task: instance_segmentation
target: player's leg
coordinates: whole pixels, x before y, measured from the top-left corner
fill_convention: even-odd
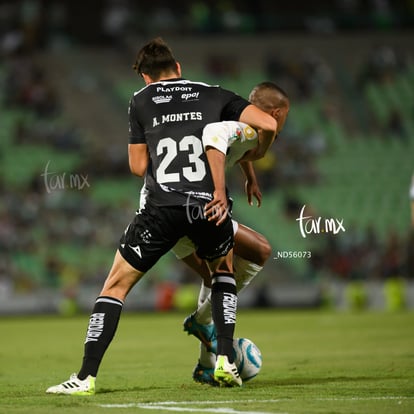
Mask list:
[[[198,306],[202,306],[206,299],[210,301],[211,283],[211,271],[206,261],[195,254],[195,247],[193,242],[187,237],[182,237],[175,245],[172,250],[176,257],[185,263],[198,274],[202,277],[202,283],[198,298]],[[184,329],[188,334],[192,334],[199,338],[202,343],[209,349],[213,346],[212,342],[216,340],[214,325],[212,321],[211,310],[206,316],[205,320],[201,318],[196,321],[191,314],[184,322]]]
[[[67,382],[48,388],[46,392],[55,394],[92,395],[95,391],[95,379],[101,362],[106,350],[114,337],[118,324],[124,300],[131,289],[156,262],[165,253],[175,244],[174,226],[168,226],[172,221],[167,213],[164,217],[161,211],[151,207],[150,212],[144,209],[134,218],[121,238],[119,248],[115,255],[114,262],[98,298],[95,303],[89,322],[84,347],[84,354],[82,366],[78,374],[73,374]],[[151,243],[148,243],[148,238],[151,238]]]
[[[237,293],[233,270],[233,254],[234,234],[231,220],[228,216],[218,227],[214,222],[210,222],[203,219],[198,221],[193,227],[189,236],[198,247],[196,252],[199,257],[207,260],[212,275],[211,290],[211,311],[217,334],[217,360],[214,373],[214,377],[217,382],[231,386],[240,385],[242,382],[233,360],[233,340],[236,321],[237,307]]]
[[[215,328],[211,314],[211,289],[203,283],[200,290],[197,310],[184,320],[184,330],[189,334],[196,336],[200,341],[200,352],[199,359],[193,373],[193,379],[197,382],[206,383],[212,385],[216,385],[212,377],[216,361],[216,341]],[[233,222],[233,226],[235,235],[234,256],[234,274],[236,281],[236,285],[238,293],[245,288],[260,271],[271,253],[271,247],[265,237],[246,226]],[[207,277],[207,273],[210,269],[203,267],[203,261],[193,252],[182,260],[198,273],[202,275],[204,281]]]
[[[90,375],[95,378],[101,361],[107,348],[112,340],[117,328],[124,301],[127,295],[132,288],[142,277],[145,273],[136,269],[123,258],[119,251],[116,251],[115,258],[112,267],[101,291],[99,296],[96,301],[90,319],[85,342],[83,363],[77,378],[83,379]]]
[[[234,238],[235,243],[234,248],[234,269],[237,285],[238,293],[247,286],[262,269],[265,263],[271,255],[271,247],[265,236],[242,224],[239,224],[236,232]]]
[[[191,251],[189,251],[187,255],[183,256],[178,256],[175,249],[176,245],[173,249],[173,251],[179,259],[180,259],[188,266],[201,276],[202,280],[202,285],[207,288],[211,288],[211,272],[209,267],[205,260],[198,257],[195,253],[195,247],[193,247]],[[202,294],[198,301],[202,303],[205,299]]]
[[[239,224],[235,230],[234,241],[234,274],[238,293],[244,289],[262,269],[264,265],[271,253],[271,247],[267,240],[263,235],[244,225]],[[198,304],[198,308],[192,315],[192,320],[199,324],[208,325],[212,322],[211,317],[211,311],[210,296],[207,288],[204,283],[201,288],[199,297],[205,297],[204,303]],[[207,271],[201,267],[200,260],[194,253],[182,260],[191,266],[194,270],[200,274]],[[208,348],[211,344],[206,344]],[[203,279],[207,278],[206,274]],[[185,330],[188,331],[185,326]]]
[[[216,360],[216,348],[217,346],[215,326],[212,319],[211,312],[211,272],[205,260],[201,259],[194,253],[194,244],[192,250],[185,251],[186,257],[179,256],[174,248],[173,250],[177,257],[179,258],[198,274],[203,278],[198,298],[198,308],[205,306],[205,301],[208,300],[208,307],[209,311],[201,314],[203,316],[196,320],[194,312],[186,318],[183,323],[184,329],[187,333],[196,336],[200,341],[200,355],[192,374],[194,381],[201,383],[206,383],[214,386],[218,385],[214,378],[214,371]]]
[[[212,314],[217,336],[217,356],[214,373],[214,378],[220,385],[231,386],[242,386],[242,381],[234,363],[233,346],[233,341],[236,322],[237,308],[237,291],[233,271],[233,252],[231,249],[227,255],[208,261],[212,271],[211,304]]]
[[[84,353],[82,365],[78,374],[72,374],[69,380],[55,386],[49,387],[46,392],[56,394],[85,395],[93,395],[95,392],[95,381],[99,367],[104,355],[116,332],[123,305],[124,300],[130,290],[140,279],[145,274],[132,267],[117,250],[115,255],[114,262],[99,296],[96,300],[89,320],[84,347]]]

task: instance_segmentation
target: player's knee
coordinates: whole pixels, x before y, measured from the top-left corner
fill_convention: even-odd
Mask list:
[[[272,251],[271,245],[265,237],[262,236],[258,238],[257,243],[257,249],[256,254],[255,263],[260,266],[263,266],[270,256]]]

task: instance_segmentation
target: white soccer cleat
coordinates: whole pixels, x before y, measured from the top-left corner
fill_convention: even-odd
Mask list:
[[[214,379],[222,386],[232,387],[235,386],[242,386],[242,380],[240,376],[236,366],[234,362],[230,364],[226,355],[217,355],[217,359],[215,367],[214,375]]]
[[[76,372],[70,376],[69,380],[57,385],[49,387],[45,392],[50,394],[73,395],[77,395],[81,396],[94,395],[95,393],[95,378],[90,375],[84,380],[81,380],[78,378]]]

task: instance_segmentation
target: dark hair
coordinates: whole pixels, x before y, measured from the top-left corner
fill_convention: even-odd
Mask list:
[[[149,42],[140,49],[137,55],[133,68],[139,75],[145,74],[156,80],[159,79],[163,72],[177,72],[177,63],[169,46],[165,43],[161,37],[157,37]]]

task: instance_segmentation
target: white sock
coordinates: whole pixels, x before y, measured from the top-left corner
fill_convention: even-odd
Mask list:
[[[242,258],[238,256],[234,256],[234,275],[235,275],[237,291],[239,292],[245,288],[262,269],[263,267]],[[198,299],[198,308],[195,314],[195,317],[198,323],[203,324],[213,324],[211,310],[211,289],[202,284]],[[199,361],[202,366],[206,368],[215,368],[216,356],[213,352],[208,352],[205,346],[200,342],[200,352]]]
[[[207,298],[211,292],[211,288],[205,286],[203,281],[201,286],[198,298],[198,307],[200,307]]]
[[[199,361],[202,366],[206,368],[214,368],[215,366],[216,360],[216,356],[213,352],[208,352],[205,346],[201,343],[200,344],[200,354]]]
[[[244,289],[254,278],[262,269],[263,267],[256,264],[250,261],[244,259],[239,256],[234,256],[234,275],[235,275],[237,291],[238,293]]]
[[[195,318],[198,323],[207,325],[212,323],[211,308],[211,288],[207,287],[202,283],[199,294],[198,301],[198,307],[195,314]]]

